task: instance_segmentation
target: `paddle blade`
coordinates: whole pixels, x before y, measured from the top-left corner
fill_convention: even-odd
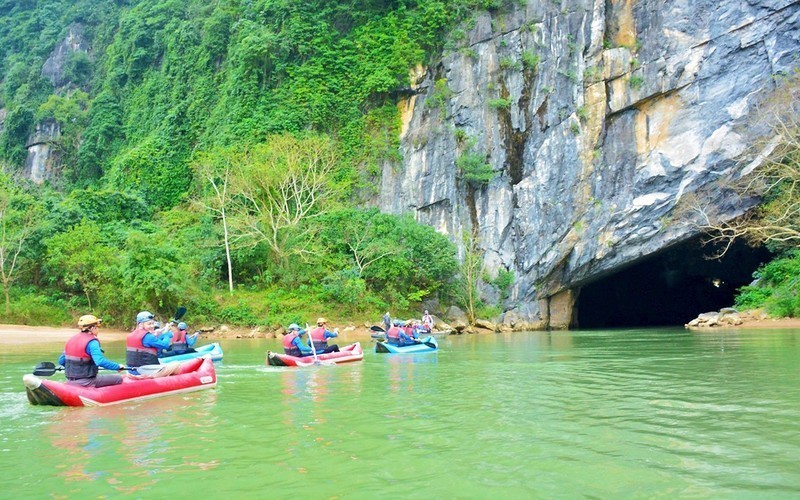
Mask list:
[[[429,347],[433,349],[437,349],[438,346],[435,344],[431,342],[424,342],[422,343]]]
[[[391,352],[389,350],[384,343],[380,342],[379,341],[376,345],[375,353],[387,353]]]
[[[34,367],[33,374],[37,376],[52,376],[56,371],[64,369],[60,367],[56,367],[55,363],[49,362],[41,362]]]
[[[175,321],[179,320],[185,315],[187,311],[186,307],[180,306],[176,311],[174,318]]]
[[[371,330],[375,332],[385,332],[385,331],[382,327],[373,325],[373,326],[370,327],[370,331]]]

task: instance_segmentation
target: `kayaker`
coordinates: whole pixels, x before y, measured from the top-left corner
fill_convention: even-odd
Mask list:
[[[388,311],[383,315],[382,319],[384,326],[384,330],[387,331],[391,328],[392,324],[390,314]]]
[[[425,310],[422,319],[422,328],[426,333],[430,333],[432,331],[434,324],[434,318],[430,315],[428,310]]]
[[[412,345],[418,343],[413,337],[413,336],[406,333],[406,323],[403,321],[395,320],[393,325],[386,333],[386,341],[393,345],[400,347],[407,345]]]
[[[413,338],[406,333],[402,327],[406,325],[403,321],[395,320],[392,327],[387,330],[386,334],[388,343],[393,345],[400,346],[411,345],[417,343]]]
[[[110,374],[98,375],[99,367],[116,371],[126,370],[125,366],[109,360],[105,358],[99,341],[97,337],[102,320],[92,315],[85,315],[80,317],[78,321],[79,333],[70,338],[67,342],[64,350],[57,362],[65,368],[67,383],[77,385],[97,388],[120,384],[124,378],[119,374]]]
[[[328,345],[328,339],[338,337],[338,329],[336,328],[332,332],[326,329],[327,322],[325,318],[321,317],[317,319],[317,325],[310,333],[310,341],[314,342],[314,347],[317,353],[339,352],[339,348],[337,344]]]
[[[176,325],[171,323],[171,345],[169,349],[161,353],[161,357],[166,357],[174,355],[196,352],[193,348],[197,338],[197,334],[191,335],[187,335],[188,325],[184,322],[180,322]]]
[[[305,343],[302,338],[307,332],[299,327],[295,322],[289,325],[288,330],[283,339],[283,343],[285,354],[297,357],[309,356],[313,355],[313,351],[311,350],[310,346]]]
[[[159,351],[170,348],[170,338],[158,338],[154,332],[155,323],[153,314],[148,311],[142,311],[136,316],[137,326],[126,338],[126,364],[130,367],[135,367],[152,364],[159,364],[158,357]]]

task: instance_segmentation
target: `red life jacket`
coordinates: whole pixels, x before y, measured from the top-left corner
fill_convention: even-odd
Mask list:
[[[386,333],[387,339],[390,343],[397,343],[399,342],[400,334],[400,328],[396,326],[392,326]]]
[[[97,340],[97,337],[88,332],[80,332],[69,339],[66,344],[65,349],[65,374],[68,379],[92,378],[97,376],[98,372],[98,367],[92,358],[87,352],[88,343],[93,340]]]
[[[298,338],[298,334],[296,332],[292,332],[284,336],[283,341],[284,353],[291,356],[300,357],[302,356],[302,352],[293,342],[294,338]]]
[[[328,345],[327,337],[326,339],[325,334],[325,327],[319,326],[310,331],[310,336],[316,350],[322,350],[327,349]]]
[[[146,334],[150,333],[142,327],[136,329],[127,336],[126,341],[126,365],[134,367],[151,364],[158,364],[158,349],[144,346],[143,339]]]
[[[187,331],[178,329],[173,334],[172,342],[175,343],[186,343],[186,332]]]
[[[178,329],[177,331],[173,333],[172,343],[170,347],[171,351],[178,354],[182,354],[188,351],[188,344],[186,338],[186,331]]]

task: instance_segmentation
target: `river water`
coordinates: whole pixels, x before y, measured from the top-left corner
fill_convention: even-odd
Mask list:
[[[504,495],[514,498],[800,497],[800,331],[775,330],[690,333],[680,329],[544,332],[444,337],[438,353],[410,355],[377,354],[367,341],[363,363],[300,369],[266,367],[264,351],[278,349],[278,340],[222,340],[226,359],[219,365],[217,389],[104,408],[62,408],[30,406],[20,379],[39,361],[56,359],[62,344],[11,346],[0,357],[0,483],[4,497],[147,497],[214,495],[321,498],[483,498]],[[109,358],[123,360],[123,343],[103,343]]]

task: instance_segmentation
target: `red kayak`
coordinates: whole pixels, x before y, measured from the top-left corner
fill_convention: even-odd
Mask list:
[[[81,386],[41,378],[28,373],[23,378],[29,400],[32,405],[71,406],[101,406],[153,398],[171,394],[191,392],[215,387],[217,380],[213,362],[209,356],[184,362],[177,367],[172,375],[152,378],[138,378],[125,376],[121,384],[99,388]]]
[[[297,357],[279,353],[267,352],[267,364],[272,366],[289,367],[296,367],[312,366],[316,364],[328,365],[359,361],[363,360],[363,352],[360,343],[358,342],[340,348],[339,352],[326,353],[317,355],[315,360],[314,356]]]

